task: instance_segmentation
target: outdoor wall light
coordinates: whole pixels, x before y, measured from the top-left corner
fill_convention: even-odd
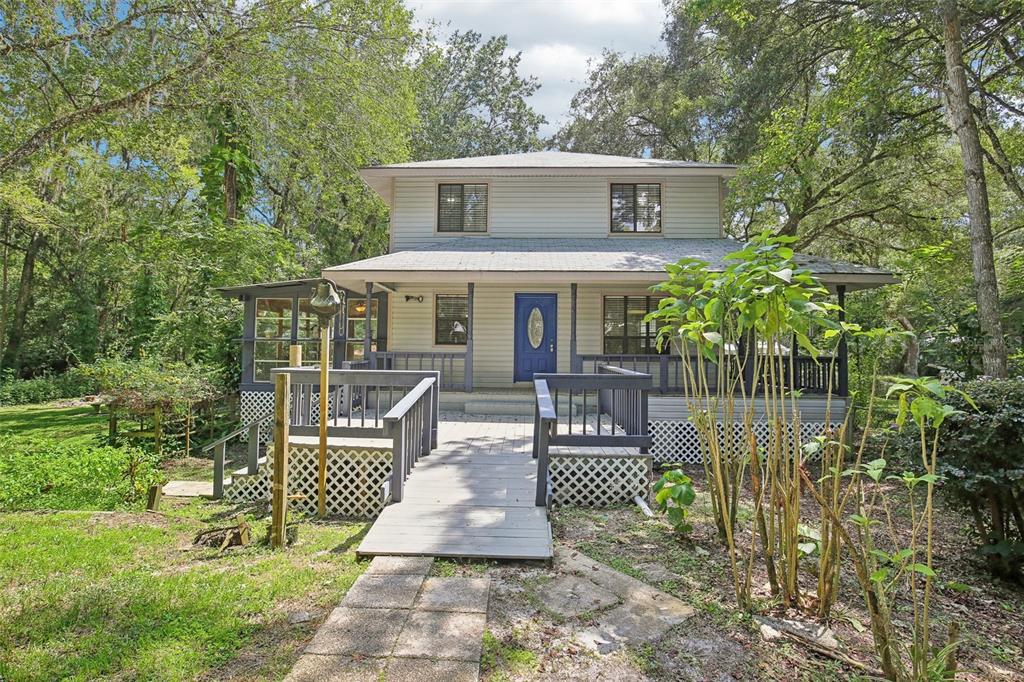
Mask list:
[[[424,299],[423,295],[405,295],[405,302],[415,301],[419,303],[423,303]]]

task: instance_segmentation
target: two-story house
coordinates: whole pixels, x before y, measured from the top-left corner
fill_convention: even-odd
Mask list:
[[[648,288],[665,278],[664,266],[685,257],[698,257],[716,268],[739,244],[724,237],[722,201],[736,166],[549,151],[366,167],[359,174],[386,201],[391,213],[389,254],[326,268],[322,273],[347,292],[346,309],[334,328],[336,367],[343,361],[365,361],[375,368],[440,370],[445,407],[473,412],[516,412],[519,399],[531,415],[532,395],[525,391],[535,372],[590,372],[599,361],[649,373],[661,394],[678,393],[682,384],[681,358],[657,350],[655,325],[643,322],[658,300]],[[242,376],[243,406],[252,405],[250,417],[269,403],[269,369],[288,364],[287,344],[304,342],[309,350],[304,361],[316,363],[314,316],[305,309],[312,280],[227,289],[225,293],[241,296],[247,303]],[[841,299],[848,291],[895,282],[889,271],[807,256],[796,257]],[[820,370],[801,372],[808,395],[823,389],[827,381]],[[845,394],[846,364],[842,357],[832,384]],[[814,362],[794,355],[794,362]],[[660,408],[652,405],[652,422]]]

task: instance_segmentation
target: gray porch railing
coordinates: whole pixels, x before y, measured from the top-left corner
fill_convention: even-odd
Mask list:
[[[440,376],[439,384],[442,389],[455,390],[471,390],[466,384],[466,356],[465,352],[403,351],[379,351],[374,354],[376,368],[384,370],[427,371],[437,371]]]
[[[600,365],[614,366],[651,375],[653,390],[662,394],[683,393],[686,380],[682,358],[678,355],[606,354],[586,354],[578,356],[578,372],[597,372]],[[826,394],[830,387],[835,395],[845,395],[840,384],[841,369],[831,356],[820,356],[816,359],[808,356],[796,356],[794,368],[794,387],[806,394]],[[708,385],[713,391],[718,381],[717,365],[706,361],[703,365],[707,374]],[[791,357],[783,357],[784,378],[788,384]],[[697,368],[696,361],[691,358],[691,366],[695,372]]]
[[[839,368],[832,356],[820,356],[816,359],[806,356],[798,356],[793,367],[793,382],[796,388],[807,394],[826,394],[830,390],[836,395],[843,395],[839,382]],[[784,370],[788,382],[789,365],[792,359],[785,359],[784,364]]]
[[[214,469],[213,492],[213,499],[221,499],[223,495],[225,472],[226,449],[229,442],[248,432],[247,453],[247,465],[246,472],[251,475],[257,472],[259,464],[259,433],[260,425],[273,418],[273,413],[269,412],[220,437],[202,448],[203,453],[213,451]]]
[[[332,397],[329,401],[327,437],[366,438],[383,438],[392,440],[392,468],[391,491],[392,500],[398,502],[402,500],[405,480],[418,459],[437,446],[439,375],[438,371],[348,370],[329,370],[328,387]],[[276,368],[271,374],[288,373],[292,384],[289,415],[289,434],[303,436],[319,435],[318,402],[313,395],[320,391],[320,372],[318,368]]]
[[[578,371],[584,373],[596,373],[599,365],[611,365],[650,375],[652,379],[652,389],[660,393],[682,393],[685,378],[683,374],[682,358],[677,354],[584,354],[579,356]]]
[[[552,446],[640,448],[638,456],[645,456],[652,443],[648,428],[647,412],[651,381],[650,375],[619,368],[599,366],[598,374],[535,374],[534,381],[536,400],[534,426],[533,455],[537,462],[536,506],[547,506],[551,498],[549,468],[552,457],[559,457],[549,452]],[[582,407],[579,426],[574,424],[573,403],[576,398],[581,399]],[[568,400],[570,409],[565,410],[564,425],[558,407],[560,399]],[[596,417],[594,428],[588,431],[588,403]],[[601,416],[608,415],[612,419],[609,427],[602,427]]]

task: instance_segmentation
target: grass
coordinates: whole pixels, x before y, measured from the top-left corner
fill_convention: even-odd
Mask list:
[[[481,669],[491,682],[498,682],[508,679],[510,675],[518,675],[528,673],[536,669],[539,660],[535,653],[521,646],[514,640],[506,642],[501,640],[489,630],[485,630],[482,642]]]
[[[88,444],[106,433],[107,421],[104,415],[96,413],[92,407],[56,407],[44,404],[0,408],[0,430],[20,435],[43,436],[58,438],[77,444]]]
[[[201,676],[228,679],[222,668],[258,641],[256,670],[246,670],[246,679],[275,679],[298,657],[297,647],[316,622],[290,627],[287,612],[300,608],[322,614],[339,601],[363,568],[354,559],[354,546],[367,525],[362,523],[299,523],[299,541],[285,552],[274,552],[260,543],[219,553],[211,549],[191,549],[194,532],[211,524],[224,525],[234,509],[196,501],[166,514],[65,512],[47,514],[17,513],[0,516],[0,679],[10,682],[17,680],[90,679],[106,677],[155,680],[189,680]],[[265,534],[266,521],[254,521],[257,538]]]
[[[78,507],[103,510],[0,513],[0,677],[1,681],[123,679],[159,680],[228,679],[281,679],[298,657],[302,645],[363,570],[353,552],[368,524],[357,522],[314,522],[298,519],[298,541],[285,551],[271,551],[263,542],[269,523],[265,507],[240,507],[203,501],[165,502],[162,514],[140,512],[140,499],[125,501],[83,491],[87,499]],[[99,451],[107,421],[91,409],[33,405],[0,409],[0,432]],[[255,543],[221,552],[191,545],[199,530],[230,525],[239,512],[253,525]],[[209,463],[192,458],[175,462],[173,474],[200,476]],[[293,626],[287,617],[294,611],[308,611],[313,618]],[[52,499],[58,486],[41,486],[34,500]],[[36,457],[41,468],[44,454],[29,452],[23,456]]]

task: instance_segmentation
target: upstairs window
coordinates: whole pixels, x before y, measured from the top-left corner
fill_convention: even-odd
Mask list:
[[[464,295],[437,295],[435,299],[435,345],[467,345],[468,314],[468,297]]]
[[[438,213],[437,218],[438,232],[482,233],[487,231],[487,211],[488,188],[486,184],[439,184],[438,189]]]
[[[611,231],[618,233],[661,233],[661,185],[656,183],[612,183],[611,188]]]

